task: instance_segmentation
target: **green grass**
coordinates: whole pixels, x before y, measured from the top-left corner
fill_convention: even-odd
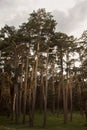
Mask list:
[[[83,117],[79,114],[73,114],[73,120],[71,123],[69,120],[67,124],[64,124],[63,121],[63,115],[60,115],[58,118],[56,115],[52,115],[52,114],[48,112],[47,125],[45,129],[42,128],[42,126],[43,118],[41,114],[37,113],[36,112],[35,119],[35,127],[33,128],[29,128],[28,119],[28,117],[26,117],[26,121],[27,120],[25,125],[22,125],[21,121],[22,117],[20,120],[19,124],[17,125],[9,119],[8,118],[4,116],[0,116],[0,130],[87,130],[87,125],[85,120],[84,117]]]

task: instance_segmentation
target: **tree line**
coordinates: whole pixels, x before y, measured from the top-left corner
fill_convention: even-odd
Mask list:
[[[20,115],[23,115],[23,124],[27,123],[26,122],[26,115],[29,115],[29,124],[32,128],[34,126],[35,110],[39,109],[42,114],[43,112],[43,127],[46,127],[47,117],[47,112],[48,108],[52,113],[57,113],[57,117],[62,110],[64,117],[64,123],[67,123],[69,117],[68,114],[70,114],[70,119],[72,122],[73,111],[80,111],[80,113],[85,115],[87,120],[87,68],[87,44],[86,46],[87,40],[87,31],[84,31],[80,38],[78,39],[73,36],[68,36],[67,34],[55,31],[57,23],[54,19],[50,12],[48,12],[44,9],[38,9],[37,11],[33,11],[28,18],[27,22],[21,24],[18,29],[12,26],[5,25],[0,31],[0,107],[0,113],[6,114],[8,113],[13,121],[14,119],[17,124],[19,121]],[[77,68],[76,63],[80,63]]]

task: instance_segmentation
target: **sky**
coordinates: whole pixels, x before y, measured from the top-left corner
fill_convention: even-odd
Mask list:
[[[55,20],[56,20],[58,24],[57,23],[56,29],[58,32],[62,32],[67,34],[70,35],[74,35],[76,37],[80,37],[83,32],[83,31],[87,29],[87,0],[0,0],[0,28],[4,26],[6,24],[17,27],[23,23],[24,22],[26,22],[29,17],[29,14],[32,13],[33,10],[37,10],[36,11],[40,8],[45,8],[47,12],[52,12],[52,16],[53,15]]]

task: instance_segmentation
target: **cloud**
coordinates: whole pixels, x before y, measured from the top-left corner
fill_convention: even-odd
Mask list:
[[[87,24],[83,22],[87,20],[87,0],[66,0],[66,3],[65,0],[0,0],[0,27],[4,26],[5,24],[17,26],[24,22],[26,22],[29,15],[33,10],[37,10],[39,8],[46,8],[46,10],[52,12],[52,13],[54,17],[58,23],[57,27],[57,31],[59,31],[67,33],[75,32],[75,30],[80,30],[80,32],[83,28],[83,24],[85,24]],[[87,27],[84,25],[84,29],[85,28]],[[79,29],[80,28],[82,29]]]
[[[57,9],[57,8],[61,10],[65,10],[67,8],[72,7],[73,3],[73,0],[66,0],[66,3],[65,1],[64,3],[65,0],[0,0],[0,27],[3,26],[5,25],[3,24],[8,24],[12,25],[13,24],[14,26],[18,26],[18,24],[20,24],[25,21],[28,17],[28,13],[29,15],[33,10],[37,10],[39,8],[46,8],[47,11],[51,11],[52,13],[52,10]]]
[[[58,23],[57,28],[57,30],[67,33],[73,32],[74,31],[78,28],[81,27],[81,29],[84,23],[87,19],[87,1],[86,0],[82,1],[84,0],[78,0],[78,1],[73,8],[72,8],[67,11],[67,15],[65,12],[59,11],[57,10],[53,11],[53,14]]]
[[[0,0],[0,11],[1,9],[0,14],[0,27],[4,26],[5,24],[17,26],[23,22],[25,21],[26,23],[26,19],[27,19],[30,12],[31,12],[33,3],[32,0],[26,0],[26,3],[25,0]]]

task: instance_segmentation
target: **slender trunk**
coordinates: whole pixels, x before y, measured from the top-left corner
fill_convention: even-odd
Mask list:
[[[23,110],[23,124],[25,124],[26,111],[26,100],[27,96],[26,98],[27,94],[27,87],[28,75],[28,69],[29,59],[27,55],[26,64],[25,76],[25,80],[24,91],[24,97]]]
[[[33,66],[31,75],[31,79],[29,91],[29,123],[31,127],[32,125],[32,96],[34,84],[33,85],[34,77],[34,66]]]
[[[62,81],[63,93],[63,104],[64,116],[64,122],[65,124],[67,120],[66,117],[66,102],[65,98],[66,98],[65,94],[65,90],[64,81],[64,77],[62,75]]]
[[[37,83],[37,77],[38,63],[38,58],[39,44],[39,40],[38,42],[36,55],[36,59],[35,70],[35,79],[34,84],[33,95],[32,108],[32,114],[31,121],[29,122],[31,122],[30,126],[33,127],[34,125],[34,121],[35,109],[36,97]]]
[[[17,125],[18,122],[18,116],[19,118],[18,113],[18,84],[15,84],[16,92],[16,105],[15,103],[16,107],[16,112],[15,119]]]
[[[11,120],[14,120],[14,114],[16,110],[15,109],[16,96],[15,88],[14,87],[14,92],[12,102],[12,111]]]
[[[24,63],[22,63],[21,70],[21,80],[20,84],[19,97],[19,118],[21,114],[21,105],[22,93],[23,81],[22,77],[23,73],[23,67]]]
[[[70,91],[70,121],[72,121],[72,77],[70,75],[70,85],[69,83]]]
[[[40,92],[40,112],[42,112],[43,108],[43,69],[41,72],[41,79]]]
[[[48,63],[49,53],[49,49],[48,47],[47,54],[46,67],[46,85],[44,87],[44,112],[43,125],[44,129],[46,127],[47,115],[47,98],[48,84]]]
[[[18,78],[18,75],[16,71],[18,66],[18,62],[17,49],[17,45],[15,48],[15,86],[14,84],[16,97],[15,103],[16,107],[15,111],[16,109],[15,114],[15,122],[17,125],[18,121],[18,86],[17,82]]]
[[[59,116],[60,106],[60,83],[59,81],[58,88],[58,98],[57,102],[58,100],[57,104],[58,102],[57,107],[57,116]]]
[[[63,56],[62,47],[61,49],[60,59],[61,61],[60,60],[61,68],[61,85],[63,93],[63,106],[64,118],[64,123],[66,123],[66,101],[65,97],[66,99],[65,92],[65,87],[64,82],[63,69]]]
[[[69,79],[69,53],[67,49],[66,53],[66,57],[67,67],[67,72],[66,76],[67,80],[66,78],[67,81],[66,82],[65,95],[65,113],[66,123],[68,119],[68,91]]]
[[[52,110],[54,114],[55,111],[55,92],[54,79],[54,63],[52,66],[52,98],[53,96],[52,103]]]
[[[22,89],[20,85],[19,92],[19,109],[18,110],[19,112],[18,113],[20,118],[21,112],[22,114],[21,109],[21,105],[22,93]]]

